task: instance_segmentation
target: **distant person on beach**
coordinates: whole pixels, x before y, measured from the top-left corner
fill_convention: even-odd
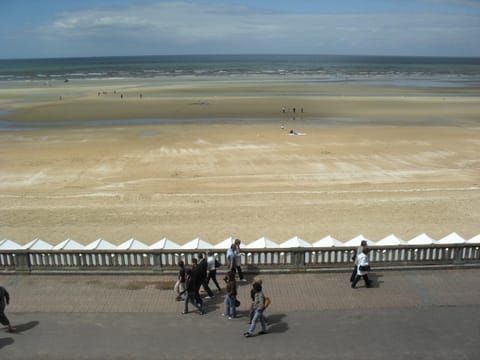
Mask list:
[[[12,327],[10,322],[5,313],[6,306],[9,305],[10,301],[10,296],[8,292],[4,287],[0,286],[0,323],[5,326],[7,326],[7,331],[10,332],[16,332],[16,328]]]
[[[367,242],[366,240],[362,240],[360,245],[357,249],[356,253],[352,256],[352,260],[354,260],[354,268],[351,275],[350,282],[352,282],[354,281],[357,274],[358,262],[358,257],[363,251],[363,249],[367,247]]]
[[[209,251],[207,254],[208,275],[207,278],[207,286],[209,286],[210,279],[214,281],[213,282],[217,288],[217,289],[220,293],[221,289],[216,277],[217,268],[220,264],[215,257],[212,251]]]
[[[369,249],[366,247],[364,247],[361,253],[358,255],[357,260],[358,265],[357,270],[356,276],[351,285],[352,288],[356,288],[355,287],[359,280],[363,277],[365,284],[366,287],[369,288],[371,287],[371,281],[368,277],[368,272],[370,271],[370,267],[368,259],[368,255]]]
[[[174,286],[174,291],[176,295],[176,300],[179,301],[184,300],[184,298],[183,294],[184,294],[186,289],[185,286],[186,275],[185,270],[184,261],[180,260],[178,264],[179,268],[178,277],[177,275],[177,280]]]

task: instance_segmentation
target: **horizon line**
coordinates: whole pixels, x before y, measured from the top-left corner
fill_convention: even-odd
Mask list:
[[[6,58],[0,57],[0,61],[46,60],[67,59],[107,58],[116,58],[161,57],[179,57],[183,56],[187,57],[200,56],[225,56],[229,57],[242,56],[292,56],[296,57],[313,56],[336,57],[366,57],[389,58],[432,58],[455,59],[480,59],[480,56],[469,56],[435,55],[397,55],[375,54],[337,54],[315,53],[188,53],[184,54],[178,53],[172,53],[170,54],[160,54],[124,55],[101,55],[69,56],[43,57],[28,57]]]

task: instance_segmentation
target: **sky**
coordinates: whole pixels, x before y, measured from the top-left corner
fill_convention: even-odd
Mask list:
[[[480,57],[480,0],[225,0],[0,0],[0,59],[68,57],[188,54],[307,54],[421,56],[455,56]]]

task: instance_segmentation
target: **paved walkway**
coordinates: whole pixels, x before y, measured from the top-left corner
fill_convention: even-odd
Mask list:
[[[222,317],[224,297],[219,294],[208,302],[207,314],[201,316],[194,312],[181,316],[182,303],[175,302],[173,292],[169,289],[173,281],[172,276],[128,276],[68,275],[32,276],[0,275],[0,283],[8,289],[11,295],[11,304],[8,308],[8,316],[20,332],[13,335],[0,330],[0,359],[274,359],[478,359],[480,346],[480,269],[461,270],[385,271],[372,274],[374,288],[365,289],[361,282],[356,290],[350,288],[347,273],[321,273],[264,275],[264,291],[273,301],[267,312],[269,323],[269,334],[246,339],[241,334],[246,331],[250,283],[240,284],[239,293],[241,318],[230,321]]]

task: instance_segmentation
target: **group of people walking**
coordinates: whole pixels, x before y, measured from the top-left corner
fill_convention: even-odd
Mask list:
[[[203,299],[215,298],[215,296],[209,285],[211,279],[219,294],[223,291],[217,280],[217,268],[221,265],[215,257],[212,251],[208,251],[206,260],[203,254],[199,254],[198,259],[194,258],[190,267],[186,267],[183,261],[179,262],[179,273],[174,289],[177,295],[177,301],[184,301],[183,315],[189,313],[189,303],[197,308],[200,314],[205,314],[204,302],[199,293],[201,286],[208,295]],[[241,266],[241,257],[240,240],[236,239],[226,253],[227,269],[227,274],[224,278],[226,292],[224,301],[225,309],[223,315],[228,319],[233,319],[237,317],[237,308],[240,304],[238,298],[236,274],[241,282],[246,282]],[[257,323],[261,323],[261,330],[258,334],[266,334],[267,326],[264,311],[270,302],[269,298],[265,297],[262,287],[263,282],[261,278],[255,276],[250,293],[251,303],[249,319],[249,330],[243,334],[246,338],[253,336]],[[368,258],[368,249],[366,241],[362,241],[352,259],[355,263],[350,279],[352,289],[356,287],[357,283],[363,278],[366,288],[371,287],[372,283],[368,276],[370,269]]]
[[[189,304],[191,304],[198,309],[199,313],[203,315],[205,313],[203,301],[199,292],[202,286],[208,295],[207,298],[213,298],[214,294],[208,285],[208,278],[207,274],[209,266],[208,261],[204,258],[203,254],[199,254],[198,259],[193,259],[191,267],[186,267],[183,261],[178,262],[180,268],[177,282],[174,287],[177,292],[177,300],[184,300],[184,307],[183,314],[187,314],[189,311]],[[221,289],[214,274],[214,281],[220,291]],[[214,256],[210,253],[209,253],[209,259]]]
[[[184,301],[184,308],[182,314],[187,314],[189,311],[189,305],[192,304],[198,311],[201,315],[205,314],[205,309],[204,302],[200,294],[200,288],[203,288],[207,295],[204,299],[210,299],[216,297],[209,286],[210,280],[212,280],[219,294],[223,291],[217,280],[217,268],[221,265],[215,257],[212,251],[207,252],[207,259],[204,258],[203,254],[199,254],[197,258],[192,259],[192,264],[188,267],[185,266],[184,261],[179,261],[179,270],[177,280],[174,286],[177,301]],[[237,316],[237,308],[240,304],[238,298],[236,274],[241,282],[246,282],[241,266],[241,251],[240,247],[241,241],[237,238],[226,252],[227,270],[227,275],[224,277],[226,294],[224,299],[225,311],[222,315],[229,319],[235,319]],[[262,288],[263,279],[256,277],[253,282],[251,292],[250,290],[251,303],[249,319],[249,327],[248,331],[244,333],[244,337],[253,337],[257,322],[261,323],[261,330],[258,334],[266,334],[267,330],[266,320],[263,314],[264,310],[270,304],[270,299],[265,297]]]

